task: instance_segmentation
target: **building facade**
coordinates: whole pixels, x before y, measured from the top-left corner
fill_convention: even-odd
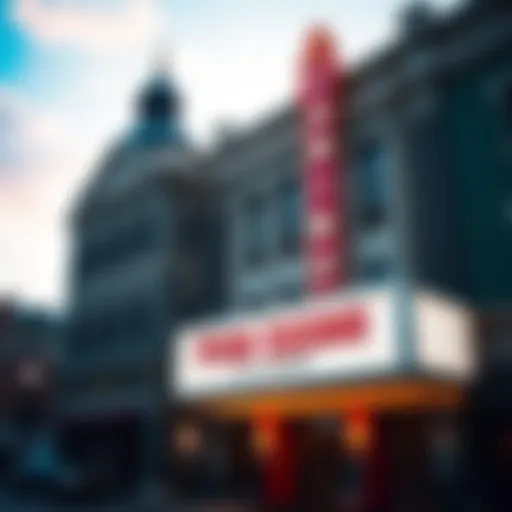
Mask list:
[[[215,180],[222,193],[228,254],[225,261],[226,310],[214,319],[187,323],[169,342],[176,347],[171,385],[173,399],[183,403],[185,431],[202,428],[204,434],[196,433],[197,466],[210,461],[207,446],[226,443],[225,456],[211,455],[221,465],[210,473],[218,476],[227,463],[224,484],[236,495],[236,489],[258,487],[260,494],[275,504],[309,503],[317,511],[319,496],[340,493],[340,481],[301,451],[304,444],[339,454],[333,437],[366,452],[356,465],[363,467],[359,491],[377,511],[402,504],[413,508],[437,495],[427,485],[439,485],[434,467],[439,446],[453,450],[465,434],[458,418],[466,403],[468,380],[480,381],[482,373],[475,365],[474,347],[478,346],[481,361],[486,355],[489,311],[505,311],[512,298],[508,263],[511,232],[506,213],[511,189],[507,179],[507,98],[511,12],[504,2],[474,2],[441,19],[422,8],[408,10],[398,42],[350,74],[336,61],[331,39],[321,32],[308,39],[302,59],[308,61],[296,100],[256,129],[229,142],[214,155]],[[332,487],[309,485],[307,467],[314,467]],[[189,494],[197,494],[199,484],[188,483]],[[318,433],[327,422],[331,438]],[[362,448],[350,435],[366,438]],[[245,446],[247,456],[240,462],[240,446]],[[265,454],[257,453],[262,436]],[[191,464],[187,448],[182,457]],[[248,474],[244,484],[237,475]],[[481,434],[480,444],[490,437]]]
[[[252,478],[233,480],[219,469],[233,453],[248,453],[254,436],[275,454],[295,453],[301,443],[285,446],[284,438],[316,441],[333,454],[332,436],[346,429],[349,443],[370,461],[366,485],[377,485],[381,450],[416,454],[389,471],[392,478],[428,466],[427,453],[411,449],[428,445],[429,425],[457,412],[471,367],[472,324],[482,308],[504,307],[511,298],[509,202],[512,186],[507,177],[511,16],[505,2],[471,2],[441,20],[425,9],[408,10],[398,41],[364,64],[349,72],[341,65],[334,42],[323,30],[313,34],[304,47],[297,98],[254,129],[224,141],[210,155],[197,154],[180,131],[179,100],[170,80],[157,75],[142,93],[138,122],[133,131],[108,153],[76,208],[72,226],[75,250],[72,268],[72,333],[67,346],[62,411],[67,451],[93,474],[117,475],[118,487],[135,487],[159,474],[159,453],[180,461],[177,451],[185,447],[185,477],[178,466],[172,472],[184,494],[209,487],[192,475],[194,464],[208,468],[210,487],[255,490]],[[268,497],[286,500],[294,487],[291,457],[266,457]],[[189,458],[201,441],[189,418],[198,417],[217,435],[209,447],[226,445],[226,449]],[[254,475],[249,454],[232,466],[231,475]],[[165,413],[170,405],[179,441],[170,447]],[[250,358],[260,349],[285,358],[263,363]],[[331,433],[330,442],[311,434],[314,424]],[[365,493],[382,505],[386,488]],[[275,322],[284,338],[273,346]],[[420,485],[423,473],[401,490]],[[261,335],[253,346],[254,328]],[[179,433],[181,419],[189,429]]]
[[[194,313],[194,308],[206,309],[213,302],[206,295],[211,292],[200,282],[196,292],[183,284],[183,277],[190,274],[189,266],[203,264],[192,233],[216,222],[200,182],[194,178],[197,167],[203,162],[190,146],[181,130],[179,98],[170,78],[157,72],[140,94],[136,124],[117,146],[110,150],[84,192],[74,212],[71,227],[74,243],[70,318],[71,330],[64,357],[61,409],[64,451],[88,475],[112,475],[112,481],[105,485],[101,476],[91,486],[98,491],[126,488],[137,490],[154,476],[161,466],[160,428],[167,403],[162,384],[164,377],[164,358],[169,328],[178,319]],[[202,302],[197,304],[188,297],[200,293]]]

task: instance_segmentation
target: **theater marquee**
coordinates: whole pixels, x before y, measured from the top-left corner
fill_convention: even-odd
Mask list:
[[[389,290],[363,291],[309,302],[303,305],[275,312],[249,317],[242,317],[186,329],[175,338],[175,388],[180,396],[197,396],[220,392],[228,392],[273,386],[327,382],[390,369],[398,363],[398,351],[393,296]]]

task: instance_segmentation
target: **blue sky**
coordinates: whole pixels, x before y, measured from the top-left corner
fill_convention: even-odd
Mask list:
[[[28,41],[24,37],[24,36],[12,22],[9,18],[9,7],[8,2],[4,0],[0,4],[0,75],[3,83],[22,83],[20,74],[28,63],[29,56],[31,52]]]
[[[305,28],[314,21],[327,21],[336,32],[348,62],[356,63],[396,35],[397,14],[406,1],[392,0],[161,0],[0,0],[0,295],[9,294],[35,302],[58,305],[65,301],[65,280],[67,260],[66,210],[106,144],[122,135],[130,126],[134,93],[151,71],[157,51],[167,51],[169,65],[186,97],[186,123],[188,131],[199,144],[212,143],[218,123],[231,123],[242,128],[289,99],[294,91],[294,64]],[[458,0],[436,0],[430,2],[438,7],[449,7]]]

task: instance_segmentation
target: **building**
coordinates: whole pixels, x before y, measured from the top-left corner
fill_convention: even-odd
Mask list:
[[[204,468],[203,484],[187,475],[179,485],[192,496],[210,479],[229,488],[233,496],[241,488],[249,497],[254,490],[274,504],[310,503],[311,510],[331,510],[317,500],[341,492],[333,458],[354,450],[360,470],[359,491],[378,511],[399,502],[413,508],[437,495],[426,484],[439,477],[432,469],[439,450],[455,450],[465,435],[458,417],[466,402],[468,379],[480,382],[482,370],[475,375],[474,346],[488,354],[489,316],[508,317],[512,298],[509,264],[512,237],[507,212],[512,183],[508,179],[508,103],[510,80],[511,13],[505,2],[469,2],[448,17],[438,18],[426,8],[408,9],[398,42],[350,74],[340,64],[330,36],[314,32],[301,57],[301,74],[297,99],[258,127],[220,148],[214,158],[214,179],[224,204],[227,254],[223,273],[226,277],[226,310],[219,316],[190,322],[170,336],[175,349],[169,379],[172,398],[182,404],[182,417],[177,416],[175,458],[182,457],[185,473]],[[490,466],[480,466],[474,476],[477,490],[479,475]],[[481,434],[478,443],[488,445],[491,437]],[[498,346],[509,346],[509,333]],[[339,448],[340,433],[346,450]]]
[[[196,170],[206,164],[206,158],[194,151],[182,130],[179,95],[171,77],[165,71],[157,70],[138,96],[136,125],[104,157],[78,202],[70,218],[74,250],[71,273],[70,333],[63,360],[63,390],[60,409],[64,453],[92,480],[90,487],[99,493],[126,490],[143,493],[150,487],[162,464],[162,441],[163,419],[168,402],[162,385],[168,332],[174,322],[187,318],[198,310],[204,312],[211,308],[216,284],[200,280],[195,290],[185,278],[204,264],[205,273],[214,262],[202,254],[204,243],[198,248],[194,233],[206,232],[206,241],[215,231],[210,228],[217,222],[212,200],[201,181],[195,178]]]
[[[53,431],[55,407],[56,383],[56,371],[62,334],[62,325],[57,315],[49,311],[27,306],[16,301],[6,300],[0,304],[0,373],[1,377],[0,420],[0,448],[2,461],[0,471],[9,473],[11,478],[22,461],[29,456],[31,443],[40,433]]]
[[[407,11],[397,42],[355,70],[344,70],[332,37],[322,30],[312,33],[302,53],[297,97],[254,129],[224,141],[211,155],[198,154],[181,132],[178,94],[170,78],[157,74],[140,94],[138,122],[132,131],[108,152],[75,210],[71,228],[75,243],[71,297],[72,334],[67,347],[62,408],[66,450],[93,475],[113,475],[112,487],[145,488],[159,472],[160,459],[172,459],[175,489],[195,496],[209,487],[285,501],[332,496],[336,485],[335,456],[353,451],[358,477],[352,480],[380,511],[391,491],[406,504],[428,497],[429,470],[439,439],[456,438],[457,414],[474,367],[471,346],[479,337],[480,312],[505,308],[511,298],[509,204],[512,183],[507,179],[511,21],[505,2],[474,2],[441,19],[423,7]],[[331,466],[314,458],[315,454],[333,455]],[[309,477],[308,468],[323,476],[319,481]],[[308,442],[313,451],[300,452]],[[339,450],[339,437],[348,448]]]

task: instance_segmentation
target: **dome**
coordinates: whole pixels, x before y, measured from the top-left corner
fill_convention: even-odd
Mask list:
[[[138,113],[141,120],[167,120],[179,114],[179,102],[178,94],[170,78],[163,74],[159,73],[151,78],[149,82],[141,92],[138,104]]]
[[[136,146],[169,145],[184,145],[181,120],[181,103],[177,89],[168,73],[160,72],[154,74],[144,86],[137,99],[136,110],[137,118],[136,125],[129,140],[130,143]]]

